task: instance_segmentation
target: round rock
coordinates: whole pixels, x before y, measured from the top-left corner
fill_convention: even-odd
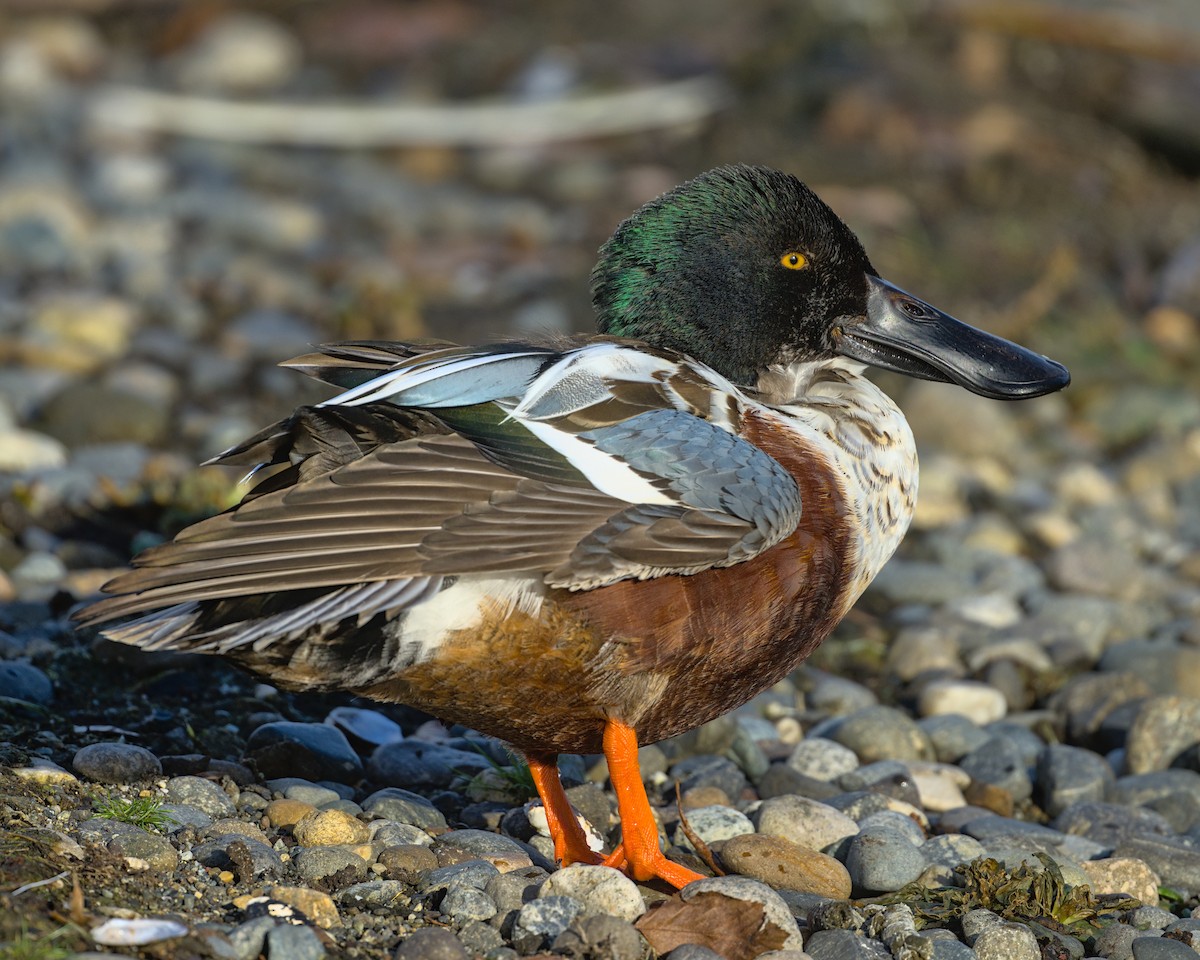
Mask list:
[[[0,661],[0,696],[41,704],[49,704],[53,698],[53,684],[47,675],[37,667],[20,661]]]
[[[784,795],[763,801],[750,816],[759,833],[778,836],[804,847],[815,850],[824,850],[857,833],[859,828],[855,821],[844,813],[826,804],[796,795]]]
[[[234,802],[218,784],[200,777],[192,776],[183,776],[169,779],[166,786],[167,797],[173,802],[192,806],[215,818],[234,817],[237,812]]]
[[[513,925],[512,934],[513,945],[523,954],[531,954],[547,948],[583,911],[583,905],[571,896],[556,895],[537,899],[525,904],[519,909]]]
[[[845,867],[835,858],[801,846],[781,837],[757,834],[749,834],[729,839],[721,849],[720,857],[726,868],[740,875],[759,880],[776,889],[787,889],[816,894],[832,899],[847,899],[852,891],[850,877]]]
[[[1007,738],[993,737],[961,759],[959,765],[972,779],[997,786],[1007,791],[1017,801],[1028,799],[1032,794],[1032,782],[1018,746]]]
[[[162,772],[161,762],[149,750],[136,745],[114,742],[93,744],[81,748],[75,755],[72,764],[76,772],[83,776],[101,783],[132,783],[160,776]]]
[[[582,903],[584,916],[609,915],[629,921],[637,920],[646,910],[646,904],[636,884],[621,872],[609,867],[578,864],[562,868],[549,876],[539,890],[539,897],[556,896],[566,896]]]
[[[897,709],[885,706],[871,706],[842,718],[826,735],[853,751],[863,764],[887,759],[902,760],[934,760],[933,747],[926,735],[908,715]]]
[[[746,815],[730,807],[721,805],[711,805],[688,810],[685,814],[691,831],[707,844],[754,832],[755,827]],[[672,839],[675,844],[694,853],[694,848],[681,822],[675,829]]]
[[[451,931],[443,927],[423,927],[415,931],[401,942],[394,955],[394,960],[469,960],[469,954],[459,938]]]
[[[871,892],[895,892],[916,879],[929,863],[920,849],[914,846],[905,835],[887,828],[877,828],[861,832],[850,841],[845,860],[846,867],[856,890]]]
[[[298,844],[305,847],[340,844],[358,844],[368,842],[371,832],[369,826],[348,813],[331,809],[312,812],[303,818],[293,826],[293,834]]]
[[[339,730],[325,724],[276,721],[259,726],[251,733],[246,746],[247,758],[253,761],[262,776],[268,779],[279,777],[297,777],[313,781],[329,780],[342,783],[353,783],[363,777],[362,762]]]
[[[1038,758],[1037,769],[1037,786],[1042,808],[1053,818],[1077,803],[1102,802],[1115,779],[1112,769],[1103,757],[1082,748],[1059,744],[1047,746]]]
[[[1013,923],[1001,923],[990,927],[980,932],[973,945],[976,956],[982,960],[1040,960],[1042,955],[1035,936],[1029,928],[1021,924]]]
[[[806,739],[797,744],[786,762],[789,767],[805,776],[822,781],[832,782],[842,775],[855,770],[859,765],[859,760],[854,751],[833,740],[818,737]]]
[[[679,894],[685,902],[704,894],[717,894],[762,905],[766,919],[777,926],[788,935],[782,945],[782,949],[801,949],[803,945],[800,931],[788,906],[781,896],[764,883],[749,877],[737,876],[725,876],[692,881]]]
[[[1131,725],[1126,742],[1126,766],[1131,774],[1139,774],[1168,768],[1183,754],[1200,744],[1200,699],[1182,696],[1157,696],[1149,699],[1142,704]]]
[[[1003,718],[1007,712],[1007,702],[1002,692],[994,687],[980,682],[967,680],[939,680],[926,684],[919,697],[918,710],[922,717],[949,714],[963,715],[977,724],[986,724]]]

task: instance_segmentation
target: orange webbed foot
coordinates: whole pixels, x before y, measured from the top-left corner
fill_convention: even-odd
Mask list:
[[[557,757],[548,759],[530,755],[527,760],[535,785],[543,803],[549,831],[554,843],[556,861],[562,866],[578,863],[594,865],[601,864],[604,860],[589,847],[586,836],[573,811],[563,789],[557,768]]]
[[[668,859],[659,846],[658,829],[641,778],[637,755],[638,745],[635,731],[621,721],[610,718],[606,724],[603,739],[603,746],[622,824],[622,842],[603,863],[621,869],[637,881],[660,879],[677,888],[706,877]]]

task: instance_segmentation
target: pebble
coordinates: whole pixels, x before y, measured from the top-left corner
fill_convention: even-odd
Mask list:
[[[922,690],[918,704],[918,712],[924,717],[947,714],[961,715],[978,724],[983,725],[1003,718],[1009,708],[1002,692],[987,684],[968,680],[940,680],[927,684]]]
[[[532,954],[549,947],[556,939],[584,909],[583,904],[574,898],[566,895],[554,895],[537,899],[525,904],[519,909],[512,928],[512,941],[517,950],[524,954]]]
[[[1149,698],[1141,704],[1129,729],[1125,745],[1125,764],[1129,773],[1140,774],[1169,768],[1184,754],[1200,745],[1200,698],[1174,695]]]
[[[756,828],[746,815],[730,807],[717,805],[701,807],[685,811],[690,830],[708,845],[744,834],[752,834]],[[672,838],[675,845],[694,852],[694,848],[681,822],[675,829]]]
[[[447,828],[446,816],[426,798],[410,791],[394,787],[389,787],[371,793],[362,803],[363,811],[370,816],[412,825],[433,832],[444,832]]]
[[[301,847],[312,847],[335,844],[361,844],[370,840],[371,832],[369,826],[351,815],[338,810],[313,811],[295,823],[292,829],[295,840]]]
[[[402,940],[394,955],[394,960],[469,960],[469,954],[460,939],[450,930],[437,927],[423,927],[414,931]]]
[[[450,787],[460,776],[469,777],[492,769],[489,760],[477,753],[411,739],[383,744],[373,751],[368,761],[367,772],[372,782],[415,790]]]
[[[444,833],[435,840],[433,848],[441,864],[446,864],[477,859],[487,861],[502,873],[527,868],[534,864],[535,859],[542,865],[548,868],[553,865],[546,863],[532,848],[513,839],[481,830],[463,829]]]
[[[1198,954],[1191,946],[1177,940],[1165,938],[1137,937],[1131,942],[1133,960],[1192,960]]]
[[[308,883],[319,883],[339,887],[363,880],[367,873],[367,863],[361,856],[346,847],[340,846],[320,846],[300,849],[293,858],[298,875]]]
[[[699,787],[714,787],[723,791],[726,796],[733,798],[739,797],[748,784],[745,774],[734,762],[725,757],[706,755],[699,755],[674,764],[670,769],[670,777],[679,781],[680,790],[685,793]]]
[[[621,872],[608,867],[577,864],[559,869],[550,875],[538,890],[538,897],[563,895],[572,898],[582,904],[582,915],[587,916],[608,915],[628,921],[637,920],[646,910],[646,903],[636,884]]]
[[[246,754],[265,778],[292,776],[314,781],[329,780],[352,783],[364,776],[362,762],[339,730],[325,724],[278,721],[261,725],[252,732],[246,742]]]
[[[805,776],[818,780],[832,782],[842,775],[859,767],[859,760],[854,751],[833,740],[817,737],[810,737],[798,743],[787,760],[787,766]]]
[[[962,757],[987,742],[990,738],[988,733],[972,720],[958,714],[950,714],[923,718],[918,725],[928,738],[933,748],[936,760],[943,763],[956,764]]]
[[[850,840],[845,857],[845,865],[855,890],[874,893],[895,891],[917,879],[928,865],[927,857],[903,834],[886,826],[866,831],[862,831]]]
[[[892,953],[888,948],[878,941],[865,938],[855,931],[840,929],[817,931],[810,936],[806,945],[807,953],[815,960],[892,960]]]
[[[720,858],[726,868],[738,874],[762,881],[773,888],[795,890],[835,899],[849,898],[851,891],[851,879],[846,867],[835,858],[801,846],[781,837],[757,834],[747,834],[729,839],[721,849]]]
[[[975,939],[972,947],[976,956],[982,960],[1041,960],[1042,954],[1036,938],[1030,928],[1022,924],[1014,923],[999,923],[981,931]]]
[[[133,783],[153,778],[162,774],[161,762],[150,751],[142,747],[125,743],[108,742],[93,744],[83,747],[74,755],[72,766],[78,774],[94,781],[113,784]]]
[[[1006,738],[994,737],[961,758],[959,765],[963,771],[976,780],[1002,788],[1018,801],[1030,798],[1032,794],[1033,784],[1018,746]]]
[[[448,889],[439,907],[442,914],[449,917],[458,926],[462,926],[469,922],[490,920],[497,912],[496,906],[483,891],[464,884],[457,884]]]
[[[202,865],[219,869],[234,869],[241,875],[242,864],[247,865],[252,876],[280,876],[283,872],[283,862],[278,852],[268,845],[249,838],[228,834],[197,844],[191,851],[193,858]],[[243,876],[243,880],[250,879]]]
[[[403,844],[386,848],[379,854],[377,861],[385,870],[386,877],[415,884],[424,874],[438,867],[437,857],[429,847],[411,844]]]
[[[325,892],[304,887],[275,885],[269,889],[270,897],[301,911],[303,915],[319,927],[326,929],[338,926],[341,921],[340,915],[331,897]]]
[[[266,931],[266,948],[268,960],[318,960],[326,955],[324,946],[314,930],[304,925],[279,924]]]
[[[1050,817],[1055,817],[1075,804],[1103,801],[1115,780],[1112,769],[1105,759],[1090,751],[1062,744],[1047,746],[1038,759],[1037,776],[1038,800],[1042,808]]]
[[[53,684],[43,671],[33,665],[18,661],[1,661],[0,666],[0,696],[41,704],[49,704],[53,699]]]
[[[316,808],[310,804],[286,798],[269,801],[264,811],[264,815],[273,828],[291,828],[302,819],[316,812]]]
[[[927,736],[909,716],[896,708],[884,706],[872,706],[835,720],[823,734],[852,750],[863,764],[888,759],[901,760],[930,760],[934,758],[933,748]]]
[[[750,814],[751,821],[760,834],[777,836],[813,850],[825,850],[856,834],[859,828],[856,822],[844,813],[826,804],[797,795],[784,795],[763,801]]]
[[[209,816],[216,818],[236,816],[237,809],[232,799],[218,784],[200,777],[189,776],[171,778],[166,785],[166,796],[175,803],[184,804],[200,809]]]

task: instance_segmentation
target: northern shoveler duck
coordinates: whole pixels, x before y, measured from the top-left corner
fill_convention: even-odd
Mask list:
[[[728,166],[704,174],[640,208],[603,246],[591,282],[600,336],[467,347],[438,343],[343,342],[285,363],[345,391],[318,405],[306,406],[210,462],[271,468],[237,506],[140,555],[80,617],[86,624],[139,615],[105,634],[140,647],[221,654],[289,688],[337,690],[414,706],[511,742],[528,757],[561,862],[605,863],[681,887],[699,875],[664,857],[637,765],[637,746],[679,734],[736,707],[789,673],[825,639],[897,547],[909,524],[918,485],[914,436],[896,404],[862,374],[866,364],[930,380],[951,381],[992,399],[1034,397],[1068,385],[1062,365],[960,322],[880,278],[853,232],[797,178],[765,167]],[[603,860],[590,850],[557,778],[557,754],[601,752],[607,760],[623,826],[621,845]]]

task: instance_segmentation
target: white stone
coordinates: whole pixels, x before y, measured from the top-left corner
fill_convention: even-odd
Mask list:
[[[918,710],[922,717],[949,714],[958,714],[964,716],[982,726],[1001,719],[1007,714],[1007,703],[1002,693],[994,687],[980,682],[965,680],[934,681],[925,687],[919,699]]]
[[[575,864],[558,870],[547,878],[539,889],[539,897],[558,895],[570,896],[583,903],[586,915],[613,915],[632,922],[642,915],[647,909],[645,902],[635,882],[619,871],[610,867],[594,865]]]

